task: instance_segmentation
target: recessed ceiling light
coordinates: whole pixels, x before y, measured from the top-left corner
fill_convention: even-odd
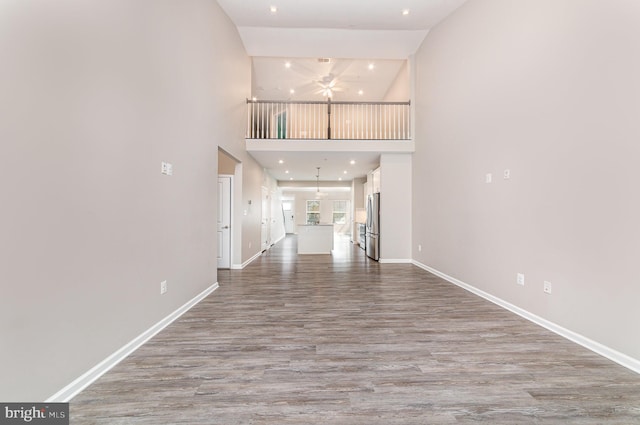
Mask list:
[[[347,171],[346,170],[342,173],[347,174]]]
[[[342,177],[341,177],[337,179],[340,181],[342,181]]]
[[[277,162],[279,162],[279,164],[283,164],[284,162],[285,161],[281,159]]]
[[[291,177],[290,180],[293,180],[293,177]]]
[[[288,174],[289,174],[289,170],[286,170],[285,173]]]
[[[294,94],[295,92],[295,90],[294,89],[290,89],[290,94]]]
[[[358,93],[358,95],[362,96],[364,92],[362,91],[364,90],[359,90]]]
[[[270,12],[273,14],[277,13],[277,7],[275,5],[271,5],[273,6],[270,6]]]
[[[351,160],[350,163],[352,165],[353,165],[357,162],[355,160]]]
[[[373,70],[375,66],[373,63],[371,63],[368,65],[368,69],[370,70]]]
[[[402,11],[402,15],[405,16],[409,15],[410,11],[409,9],[403,9]]]
[[[291,62],[287,61],[286,63],[285,61],[285,66],[286,68],[290,68],[291,66]]]
[[[257,97],[253,96],[255,97],[252,97],[252,99],[254,102],[257,101]]]

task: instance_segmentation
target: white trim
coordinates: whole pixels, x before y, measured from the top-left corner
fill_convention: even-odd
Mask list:
[[[258,253],[240,265],[236,264],[233,264],[230,269],[239,270],[243,269],[256,259],[262,255],[262,252],[258,252]]]
[[[636,359],[577,333],[527,311],[508,302],[483,291],[448,275],[414,260],[413,264],[441,278],[481,297],[522,317],[559,335],[635,372],[640,374],[640,360]]]
[[[413,260],[409,259],[386,259],[380,258],[379,261],[379,263],[395,264],[412,264],[413,262]]]
[[[192,299],[141,334],[66,386],[46,400],[45,402],[68,402],[79,393],[115,366],[157,334],[214,291],[220,286],[216,282]]]
[[[278,243],[284,239],[285,239],[286,235],[286,231],[285,234],[280,237],[274,242],[273,242],[272,246]]]

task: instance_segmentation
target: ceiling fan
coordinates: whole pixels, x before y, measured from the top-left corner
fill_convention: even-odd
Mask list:
[[[359,76],[349,76],[346,73],[354,60],[342,59],[336,60],[334,59],[320,58],[313,65],[311,69],[298,62],[295,67],[294,71],[298,72],[303,78],[311,78],[311,82],[301,87],[300,91],[331,98],[335,93],[344,91],[348,88],[346,85],[351,82],[359,80]]]
[[[343,90],[339,87],[336,87],[337,79],[332,72],[322,77],[321,81],[317,81],[320,87],[316,94],[322,94],[324,97],[331,98],[333,97],[334,92],[339,92]]]

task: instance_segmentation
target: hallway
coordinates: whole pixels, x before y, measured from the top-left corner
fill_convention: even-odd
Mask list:
[[[288,236],[243,270],[218,271],[220,288],[71,401],[71,424],[228,424],[449,424],[482,422],[492,424],[640,424],[640,376],[412,265],[379,264],[366,258],[363,251],[347,242],[338,245],[333,255],[295,255],[295,236]]]

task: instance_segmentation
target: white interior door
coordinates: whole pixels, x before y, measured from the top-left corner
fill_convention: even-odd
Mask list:
[[[230,268],[231,256],[231,177],[218,177],[218,219],[217,223],[218,245],[217,264],[218,268]]]

